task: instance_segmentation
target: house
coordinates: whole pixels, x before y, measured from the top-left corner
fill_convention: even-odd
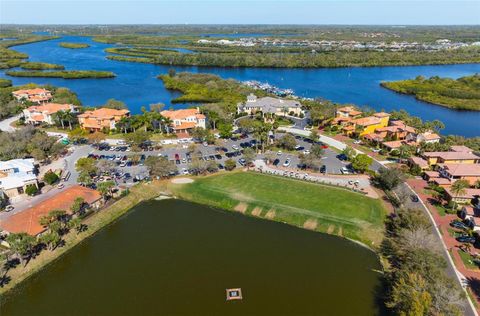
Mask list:
[[[33,157],[28,159],[16,159],[5,161],[0,161],[0,188],[8,198],[16,197],[24,193],[27,186],[30,185],[34,185],[38,187],[38,183],[36,173],[36,168]]]
[[[458,151],[450,151],[446,152],[426,152],[422,154],[423,158],[427,160],[430,166],[440,163],[449,164],[474,164],[480,162],[480,157],[476,155],[472,152]]]
[[[401,120],[389,121],[389,126],[379,128],[375,130],[375,134],[376,134],[386,139],[394,141],[395,140],[406,140],[407,136],[416,132],[415,128],[407,125]]]
[[[346,106],[337,109],[336,112],[335,116],[339,118],[341,117],[345,117],[353,119],[359,118],[363,113],[363,112],[356,110],[354,107],[350,106]]]
[[[380,112],[374,114],[371,116],[364,117],[351,120],[347,125],[342,128],[345,134],[349,136],[355,134],[359,136],[365,136],[373,133],[378,129],[388,126],[390,114],[384,112]]]
[[[438,134],[428,131],[429,132],[417,133],[413,133],[407,136],[407,140],[416,142],[417,143],[423,143],[421,142],[428,143],[437,143],[439,142],[441,138]]]
[[[428,162],[424,159],[420,157],[413,156],[409,158],[407,164],[411,167],[415,165],[416,165],[423,171],[427,170],[429,167]]]
[[[452,183],[458,180],[465,180],[469,182],[469,184],[473,186],[480,178],[480,164],[469,164],[456,163],[452,164],[437,164],[437,170],[442,177],[449,179]]]
[[[463,193],[458,194],[458,195],[452,192],[450,188],[446,187],[448,188],[445,188],[446,196],[447,201],[454,201],[455,203],[464,204],[468,204],[472,202],[472,200],[477,199],[480,195],[480,189],[466,188]]]
[[[79,123],[81,128],[85,130],[93,131],[100,131],[104,129],[115,129],[115,125],[123,118],[130,116],[130,111],[123,109],[120,110],[107,108],[101,108],[91,111],[87,111],[79,115],[78,116]]]
[[[94,209],[98,209],[102,203],[102,196],[98,191],[78,185],[74,185],[31,207],[13,215],[4,220],[0,223],[0,227],[8,233],[19,233],[24,232],[35,237],[47,229],[39,223],[41,217],[46,215],[53,210],[63,210],[70,214],[71,212],[70,208],[74,203],[75,199],[79,197],[83,198],[87,206]]]
[[[16,100],[23,102],[24,101],[30,101],[30,102],[39,104],[50,101],[52,99],[52,95],[50,91],[45,89],[39,88],[35,88],[33,89],[25,89],[14,91],[13,90],[12,94]]]
[[[251,115],[261,111],[264,114],[268,113],[280,116],[291,115],[299,115],[304,113],[301,108],[302,106],[300,102],[296,100],[283,99],[270,97],[257,98],[254,94],[250,94],[247,98],[247,102],[239,103],[237,105],[237,114],[244,113]]]
[[[60,111],[69,111],[73,113],[77,113],[77,107],[71,104],[46,103],[41,105],[31,106],[23,110],[23,114],[25,119],[25,123],[32,124],[36,124],[45,123],[50,125],[54,124],[54,120],[52,116],[56,113]]]
[[[199,108],[193,109],[185,109],[169,111],[170,110],[162,111],[161,115],[171,120],[172,122],[170,128],[177,134],[188,134],[193,128],[197,127],[206,128],[206,119],[205,115],[201,114]]]

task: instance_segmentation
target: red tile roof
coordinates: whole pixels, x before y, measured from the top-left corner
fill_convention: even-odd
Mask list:
[[[101,199],[101,194],[97,191],[77,185],[75,185],[31,207],[13,215],[0,223],[0,227],[4,230],[11,233],[16,233],[25,232],[31,235],[35,236],[46,230],[39,222],[40,218],[53,210],[64,210],[69,213],[72,205],[77,197],[83,197],[86,203],[91,204]]]

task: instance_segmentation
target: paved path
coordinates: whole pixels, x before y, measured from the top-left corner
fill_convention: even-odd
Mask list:
[[[18,115],[8,118],[2,121],[0,121],[0,130],[4,132],[14,132],[15,130],[15,128],[11,126],[11,122],[12,123],[17,120],[22,116],[22,114],[18,114]]]

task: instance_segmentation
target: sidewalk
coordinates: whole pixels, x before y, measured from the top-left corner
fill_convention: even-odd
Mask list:
[[[433,217],[438,228],[441,231],[443,239],[458,271],[462,275],[469,281],[469,285],[471,288],[478,305],[480,305],[480,269],[474,270],[467,268],[463,262],[459,254],[461,243],[456,241],[454,237],[450,235],[448,228],[450,227],[449,223],[453,220],[459,218],[453,214],[446,214],[445,216],[441,216],[433,203],[433,197],[424,192],[424,188],[427,186],[427,182],[422,179],[409,179],[406,181],[424,203]]]

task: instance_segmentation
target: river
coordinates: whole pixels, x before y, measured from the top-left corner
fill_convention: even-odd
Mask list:
[[[336,237],[304,230],[287,225],[249,217],[178,200],[144,202],[131,210],[128,214],[79,245],[55,262],[17,288],[3,300],[0,312],[4,316],[27,315],[271,315],[375,315],[384,314],[376,294],[381,287],[380,274],[374,271],[380,269],[380,263],[373,252],[352,242]],[[243,301],[226,301],[226,288],[242,288]]]
[[[480,64],[462,64],[457,65],[374,67],[303,69],[195,67],[174,67],[179,71],[206,72],[217,74],[224,78],[232,78],[240,80],[256,80],[269,83],[280,87],[293,89],[297,95],[307,97],[321,97],[341,103],[352,103],[360,105],[367,105],[376,109],[389,111],[403,109],[425,120],[441,120],[446,126],[442,133],[466,136],[480,136],[480,112],[458,111],[418,101],[412,96],[401,95],[378,86],[380,82],[407,79],[422,75],[426,77],[435,76],[456,78],[480,72]],[[165,89],[161,81],[156,78],[159,74],[166,73],[170,67],[166,66],[107,60],[104,49],[115,45],[94,42],[90,37],[65,36],[59,39],[16,46],[15,50],[28,54],[31,61],[38,61],[61,64],[67,69],[84,70],[101,70],[112,71],[117,74],[117,78],[69,80],[54,78],[11,78],[14,84],[22,84],[32,82],[68,87],[77,93],[84,105],[95,106],[103,104],[111,97],[125,102],[133,113],[139,113],[141,106],[147,106],[153,103],[162,102],[170,106],[170,100],[180,94]],[[67,49],[59,47],[58,43],[63,41],[88,43],[91,47],[83,49]],[[0,77],[7,77],[2,69]],[[186,106],[178,104],[174,107]]]

